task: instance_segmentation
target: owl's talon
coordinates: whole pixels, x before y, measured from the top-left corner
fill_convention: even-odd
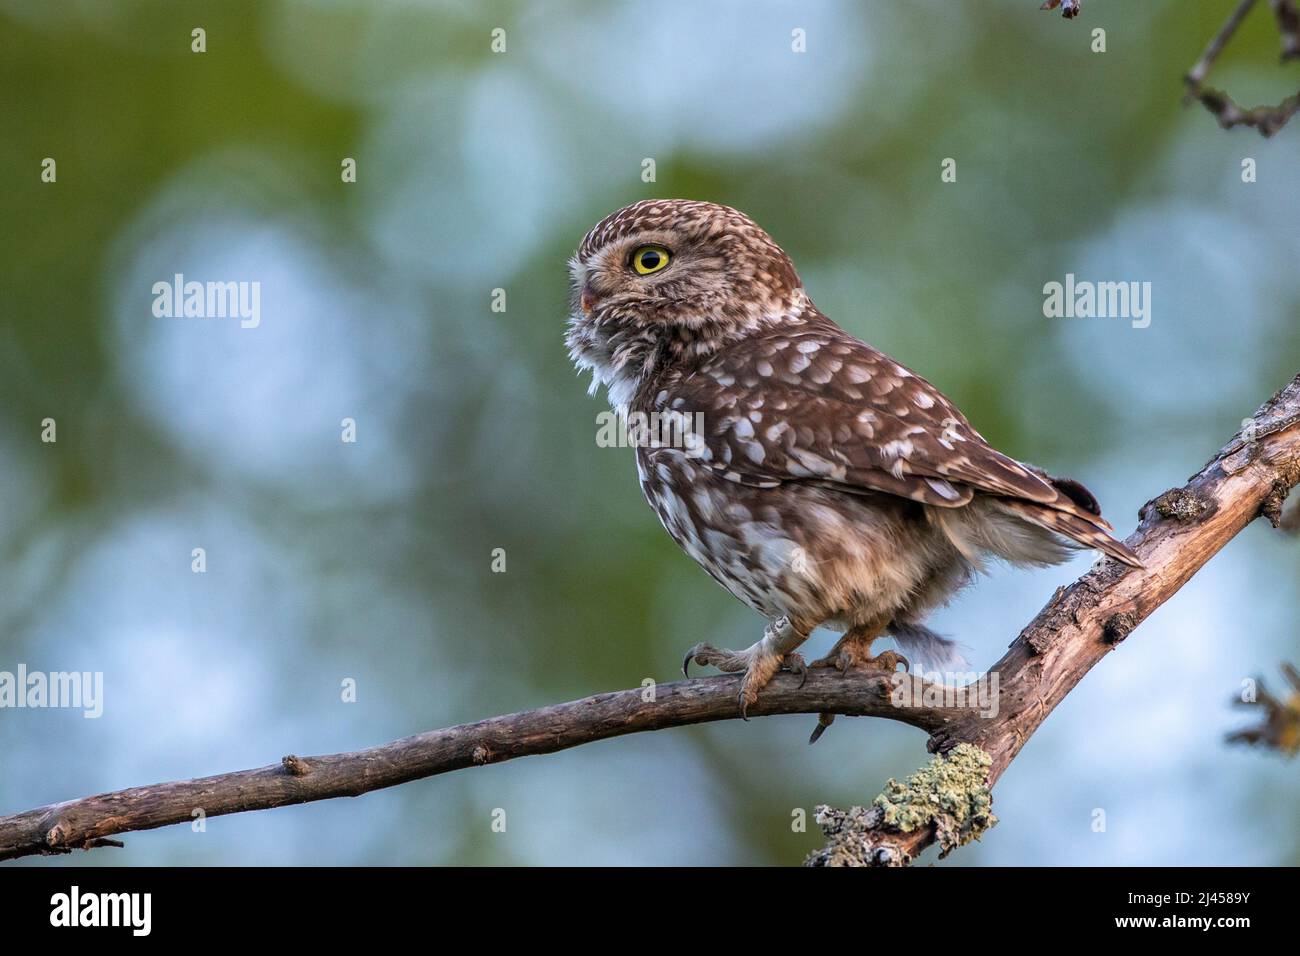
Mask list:
[[[768,628],[763,640],[742,651],[720,649],[706,643],[699,643],[690,649],[683,660],[683,673],[689,677],[688,669],[691,662],[716,668],[727,673],[744,672],[737,700],[742,719],[748,720],[748,709],[778,670],[786,670],[801,677],[801,687],[806,679],[807,666],[802,656],[791,650],[782,653],[781,649],[803,640],[804,635],[796,631],[783,619]]]
[[[910,663],[905,657],[891,650],[883,652],[874,658],[869,658],[861,662],[859,667],[883,670],[889,673],[895,672],[899,664],[903,665],[905,672],[910,673]]]
[[[893,673],[901,662],[910,673],[910,664],[906,658],[892,650],[885,651],[875,657],[870,656],[871,644],[883,628],[877,626],[851,628],[845,633],[826,656],[815,661],[809,666],[822,668],[833,667],[843,676],[852,671],[872,671]],[[835,720],[835,714],[822,713],[809,739],[810,744],[815,743]]]
[[[684,677],[688,679],[690,678],[688,667],[695,658],[698,652],[699,652],[708,645],[701,643],[697,643],[687,651],[682,661],[681,668]]]
[[[819,715],[818,723],[812,732],[808,741],[809,745],[815,744],[825,731],[834,722],[835,714],[824,714]]]
[[[900,663],[904,666],[905,671],[910,673],[910,663],[906,658],[894,651],[885,651],[875,657],[862,657],[847,649],[841,649],[839,653],[833,653],[812,663],[810,667],[835,667],[842,677],[853,671],[882,671],[889,674],[894,673]],[[819,715],[819,721],[809,738],[809,745],[817,742],[826,730],[834,721],[835,714],[824,713]]]
[[[736,672],[745,670],[748,665],[748,659],[745,652],[737,652],[722,648],[718,648],[703,641],[690,648],[683,659],[682,668],[684,676],[689,678],[688,667],[692,661],[702,666],[713,666],[724,672]]]

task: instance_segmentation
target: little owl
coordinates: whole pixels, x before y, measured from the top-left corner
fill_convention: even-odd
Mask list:
[[[687,200],[645,200],[612,213],[587,233],[571,263],[573,307],[566,340],[574,364],[593,373],[592,391],[604,384],[612,407],[625,419],[686,423],[681,440],[637,440],[636,460],[643,493],[676,543],[726,589],[769,620],[762,639],[740,652],[696,644],[684,659],[743,674],[739,702],[742,715],[778,669],[805,670],[797,649],[817,625],[844,631],[828,656],[810,666],[895,669],[908,661],[891,651],[871,657],[872,640],[887,632],[906,651],[942,666],[955,647],[921,623],[993,556],[1024,567],[1062,562],[1074,548],[1095,548],[1126,565],[1141,566],[1134,552],[1110,536],[1096,500],[1084,486],[1017,461],[992,448],[948,399],[926,380],[843,330],[813,306],[787,254],[750,217],[723,205]],[[831,720],[824,714],[813,740]]]

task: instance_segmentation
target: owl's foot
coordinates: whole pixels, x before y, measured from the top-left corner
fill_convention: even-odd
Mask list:
[[[806,666],[802,656],[793,650],[806,638],[785,617],[768,626],[762,640],[741,651],[717,648],[706,643],[697,644],[686,653],[682,666],[683,674],[689,677],[688,666],[693,661],[704,666],[713,666],[727,673],[744,672],[738,699],[742,719],[747,719],[747,708],[754,703],[759,693],[778,671],[785,670],[806,678]]]
[[[870,653],[870,647],[883,628],[852,628],[839,640],[826,657],[816,660],[809,666],[815,668],[834,668],[844,674],[852,670],[867,670],[894,673],[901,662],[905,670],[910,670],[910,664],[906,658],[891,649],[873,657]],[[834,714],[822,713],[809,739],[810,744],[815,743],[836,718]]]
[[[814,661],[808,666],[814,668],[824,668],[833,667],[843,674],[851,670],[875,670],[890,673],[895,672],[899,664],[903,665],[905,671],[910,670],[910,662],[903,656],[892,650],[885,651],[874,657],[856,650],[846,648],[837,653],[833,651],[825,657]]]

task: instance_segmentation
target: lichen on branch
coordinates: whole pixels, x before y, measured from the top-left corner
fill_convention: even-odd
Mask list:
[[[990,754],[968,743],[960,743],[945,754],[939,754],[901,783],[892,777],[870,808],[854,807],[845,811],[819,805],[815,818],[829,841],[805,861],[811,866],[906,865],[910,860],[900,846],[878,840],[881,831],[908,834],[932,828],[943,858],[953,849],[977,839],[998,821],[992,810],[992,798],[987,780],[992,761]]]

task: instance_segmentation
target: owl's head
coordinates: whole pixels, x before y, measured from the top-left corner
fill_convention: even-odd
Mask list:
[[[572,310],[568,339],[571,354],[580,368],[594,370],[595,384],[611,384],[619,371],[643,371],[656,355],[668,350],[676,360],[707,355],[728,340],[799,310],[806,299],[790,257],[751,219],[737,210],[719,204],[686,200],[642,200],[610,214],[588,232],[571,262]]]

